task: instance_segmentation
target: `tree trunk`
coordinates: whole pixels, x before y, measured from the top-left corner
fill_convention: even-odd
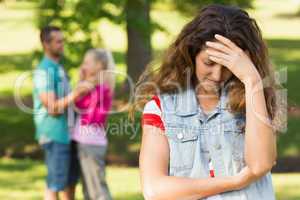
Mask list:
[[[136,82],[139,76],[145,68],[151,59],[152,50],[151,45],[151,33],[150,12],[150,8],[151,0],[127,0],[126,5],[126,11],[127,37],[128,45],[126,63],[127,61],[127,73],[130,78],[135,82]]]

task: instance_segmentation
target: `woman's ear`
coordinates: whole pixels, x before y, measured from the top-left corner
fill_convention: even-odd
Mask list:
[[[250,52],[247,50],[244,51],[249,58],[250,56]]]

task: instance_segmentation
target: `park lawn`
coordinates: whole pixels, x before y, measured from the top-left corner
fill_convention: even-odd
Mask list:
[[[7,200],[21,199],[24,200],[38,200],[42,199],[43,195],[43,191],[45,186],[45,179],[46,169],[42,162],[38,161],[34,161],[27,159],[19,160],[15,160],[2,158],[0,161],[0,199]],[[107,180],[109,184],[114,199],[119,200],[141,200],[143,199],[140,193],[138,172],[138,168],[113,167],[108,167],[107,172]],[[77,189],[77,194],[78,199],[82,200],[83,196],[81,190],[81,184]]]
[[[21,160],[1,158],[0,161],[0,199],[11,200],[17,199],[28,200],[35,200],[42,199],[44,184],[44,179],[46,172],[45,166],[39,161],[34,161],[27,159]],[[109,166],[107,169],[107,180],[113,196],[117,200],[142,200],[143,198],[141,194],[138,168]],[[300,200],[300,176],[299,172],[294,174],[273,174],[273,180],[277,198],[277,200]],[[77,189],[78,199],[82,199],[81,185]]]

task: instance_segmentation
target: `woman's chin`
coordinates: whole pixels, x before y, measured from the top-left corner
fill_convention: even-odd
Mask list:
[[[217,83],[207,82],[206,82],[202,85],[204,89],[208,92],[218,91],[220,89],[221,85]]]

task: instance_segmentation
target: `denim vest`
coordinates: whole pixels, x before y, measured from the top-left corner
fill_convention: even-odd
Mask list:
[[[227,102],[227,92],[225,87],[221,93],[220,101],[214,111],[207,115],[203,112],[198,104],[194,90],[190,88],[181,93],[171,94],[163,94],[159,96],[161,103],[162,115],[162,119],[165,125],[165,133],[168,139],[170,152],[169,175],[173,176],[197,178],[205,178],[209,177],[209,161],[213,165],[216,177],[227,176],[231,176],[240,172],[245,165],[244,154],[244,140],[245,114],[234,114],[230,113],[226,106]],[[273,200],[275,199],[270,172],[260,179],[242,190],[229,192],[220,194],[222,200]]]

